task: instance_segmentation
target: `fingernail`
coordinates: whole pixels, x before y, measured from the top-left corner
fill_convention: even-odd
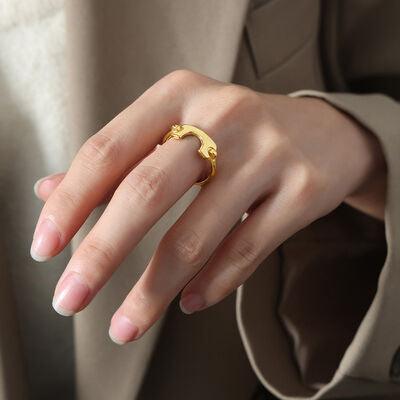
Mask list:
[[[52,305],[55,311],[61,315],[66,316],[70,316],[74,314],[80,310],[88,296],[90,292],[89,288],[87,284],[82,276],[74,272],[67,275],[61,283],[56,295],[54,296]]]
[[[35,182],[34,186],[33,187],[34,194],[40,199],[41,199],[47,195],[47,196],[53,191],[55,187],[55,183],[52,175],[46,177],[42,178]]]
[[[39,187],[43,180],[43,178],[42,178],[38,180],[37,180],[34,185],[33,188],[34,193],[36,196],[36,197],[40,198],[39,193]]]
[[[36,229],[31,247],[30,253],[32,258],[37,261],[41,262],[50,259],[60,245],[60,241],[61,237],[59,232],[55,224],[49,218],[45,218]]]
[[[133,324],[129,318],[125,316],[120,314],[116,314],[112,319],[109,331],[109,335],[112,341],[120,345],[124,344],[135,339],[138,335],[139,331],[138,327]]]
[[[183,297],[180,301],[180,307],[182,311],[186,314],[191,314],[202,309],[205,305],[204,301],[199,295],[195,294],[191,294]]]

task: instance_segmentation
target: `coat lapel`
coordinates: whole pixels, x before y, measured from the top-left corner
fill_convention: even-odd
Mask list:
[[[71,158],[87,137],[95,132],[157,80],[170,71],[182,68],[187,68],[227,82],[232,78],[249,0],[177,0],[168,2],[163,0],[121,0],[111,2],[107,0],[73,0],[67,3],[67,35],[68,40],[71,152]],[[93,303],[75,319],[76,369],[79,399],[110,399],[117,393],[119,399],[134,399],[137,395],[159,332],[160,324],[139,341],[119,349],[107,337],[108,324],[113,312],[142,272],[162,235],[194,197],[195,192],[191,189],[159,222],[146,236],[113,277],[111,281],[97,296]],[[100,214],[101,210],[97,210],[76,237],[72,246],[77,245]]]

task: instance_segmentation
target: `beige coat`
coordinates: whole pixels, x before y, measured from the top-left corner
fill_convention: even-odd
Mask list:
[[[188,68],[221,80],[241,83],[260,91],[319,96],[355,118],[380,139],[388,165],[388,190],[384,224],[359,212],[344,204],[288,240],[264,261],[252,278],[237,293],[236,304],[233,296],[213,308],[191,316],[183,316],[174,303],[166,317],[138,342],[120,348],[110,341],[107,332],[111,315],[143,270],[160,238],[195,195],[195,188],[166,214],[141,242],[89,307],[74,318],[73,331],[69,321],[54,315],[49,306],[54,283],[72,249],[43,266],[38,266],[28,259],[29,234],[14,235],[11,241],[8,233],[33,230],[34,218],[39,206],[25,190],[32,172],[45,174],[44,161],[34,156],[23,158],[25,168],[17,169],[19,181],[8,178],[7,190],[0,191],[2,231],[0,244],[0,400],[72,398],[71,386],[80,400],[149,400],[252,399],[259,381],[280,399],[348,398],[377,399],[387,395],[400,395],[400,145],[400,60],[400,2],[395,0],[256,0],[171,0],[70,0],[67,4],[67,38],[69,127],[67,139],[69,160],[85,140],[159,78],[174,69]],[[2,156],[15,164],[21,155],[12,143],[0,149]],[[99,215],[99,208],[73,240],[72,251]],[[15,203],[21,208],[16,220],[10,216]],[[16,280],[15,268],[27,271]]]

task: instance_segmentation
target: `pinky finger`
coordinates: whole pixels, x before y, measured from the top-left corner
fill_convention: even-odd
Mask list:
[[[65,173],[58,173],[56,174],[49,175],[38,180],[34,185],[33,189],[36,196],[41,200],[45,202],[60,183],[64,179]]]
[[[302,227],[302,221],[304,221],[303,210],[296,206],[295,199],[290,199],[286,192],[281,192],[273,195],[263,202],[253,211],[227,236],[211,258],[201,271],[182,291],[180,305],[183,312],[187,314],[202,310],[217,303],[222,300],[246,281],[266,257],[285,240]]]

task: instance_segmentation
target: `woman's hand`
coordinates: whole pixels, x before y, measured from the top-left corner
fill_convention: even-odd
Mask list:
[[[163,238],[145,271],[112,318],[109,335],[118,343],[124,343],[142,336],[161,315],[172,300],[181,291],[181,307],[184,312],[191,313],[217,303],[243,283],[277,246],[297,231],[331,211],[347,198],[366,185],[383,163],[379,148],[373,136],[348,117],[320,99],[261,94],[241,86],[222,83],[188,71],[176,71],[160,80],[82,146],[65,175],[59,173],[41,181],[36,185],[36,193],[46,201],[38,221],[31,252],[36,261],[44,261],[60,252],[68,243],[95,207],[109,200],[106,210],[72,256],[56,287],[54,298],[54,308],[63,315],[71,315],[85,308],[122,261],[164,213],[198,180],[208,175],[209,164],[197,154],[199,143],[197,138],[190,136],[180,140],[169,140],[160,146],[156,146],[174,123],[196,125],[209,134],[218,145],[217,175],[201,189],[195,199]],[[247,211],[247,218],[236,225]]]

